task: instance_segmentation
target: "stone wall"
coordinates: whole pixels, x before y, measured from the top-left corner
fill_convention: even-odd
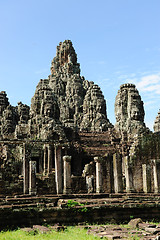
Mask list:
[[[154,126],[155,133],[154,134],[146,128],[144,121],[144,111],[143,102],[135,85],[129,83],[121,85],[115,100],[115,109],[116,123],[114,127],[107,118],[106,103],[103,94],[99,86],[93,82],[85,79],[80,73],[80,65],[77,61],[77,55],[70,40],[66,40],[58,45],[56,55],[53,59],[51,65],[51,73],[47,79],[40,79],[32,98],[30,107],[20,101],[16,107],[11,106],[4,91],[0,92],[0,194],[13,194],[21,193],[34,195],[35,194],[43,194],[80,193],[133,192],[160,192],[159,167],[160,152],[159,117],[159,112]]]

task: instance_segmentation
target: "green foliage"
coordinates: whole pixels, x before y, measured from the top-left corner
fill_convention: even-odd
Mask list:
[[[75,201],[71,200],[68,200],[67,207],[72,208],[79,205],[79,203]]]
[[[160,156],[160,135],[155,133],[147,133],[140,137],[139,140],[139,145],[137,146],[136,153],[137,156],[141,156],[141,158],[145,158],[148,159],[148,157],[155,158],[159,158]]]
[[[105,147],[109,147],[111,145],[106,143],[102,145]]]
[[[131,236],[131,240],[140,240],[141,238],[137,236]]]
[[[85,206],[84,208],[85,205],[86,204],[82,204],[78,202],[72,200],[68,200],[67,207],[73,209],[74,211],[83,212],[87,212],[88,210]],[[77,206],[82,206],[83,208],[77,208],[79,209],[74,208]]]
[[[33,230],[28,232],[28,235],[33,236],[37,235],[39,233],[37,229],[35,229]]]

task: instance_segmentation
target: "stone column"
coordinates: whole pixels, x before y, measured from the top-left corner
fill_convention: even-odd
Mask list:
[[[98,157],[94,157],[94,161],[96,162],[96,193],[101,193],[102,191],[102,168],[101,164],[102,158]]]
[[[32,195],[36,195],[36,161],[30,161],[29,164],[29,194]]]
[[[46,145],[44,145],[44,149],[43,162],[43,171],[44,175],[46,175],[48,167],[47,168],[48,162],[48,155],[47,157],[48,151],[47,152],[48,149]]]
[[[145,164],[142,164],[142,168],[143,180],[143,192],[146,193],[150,192],[151,190],[151,186],[150,171],[150,167]]]
[[[71,156],[66,156],[68,155],[64,156],[63,155],[64,169],[64,192],[63,190],[64,194],[70,194],[71,192]]]
[[[122,185],[123,187],[122,178],[122,162],[121,158],[119,154],[115,153],[113,156],[113,167],[114,183],[114,187],[115,193],[117,193],[122,192],[123,188]]]
[[[106,168],[106,192],[113,192],[113,158],[109,155],[108,155],[105,162]]]
[[[56,147],[55,148],[55,174],[56,188],[57,194],[61,194],[63,192],[62,189],[62,150],[60,146]]]
[[[129,193],[133,191],[133,179],[132,170],[130,169],[129,162],[129,157],[127,156],[126,155],[123,159],[125,173],[126,187],[126,192]]]
[[[39,173],[43,173],[43,159],[44,155],[43,157],[43,152],[41,148],[41,152],[39,160]]]
[[[51,172],[52,168],[52,162],[53,154],[53,150],[51,145],[48,145],[48,162],[47,167],[48,165],[47,174],[49,174]]]
[[[152,160],[153,164],[153,174],[154,188],[154,193],[159,193],[159,188],[158,179],[157,164],[157,163],[155,159]]]
[[[28,194],[29,192],[29,161],[26,156],[26,144],[23,144],[23,152],[22,156],[23,160],[23,192],[24,194]]]

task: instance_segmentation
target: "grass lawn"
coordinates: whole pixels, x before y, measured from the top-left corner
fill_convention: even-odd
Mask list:
[[[69,227],[64,231],[60,232],[52,231],[48,233],[36,233],[36,234],[33,232],[28,233],[21,230],[10,231],[4,232],[0,232],[0,240],[40,240],[74,240],[78,239],[83,240],[98,240],[101,238],[97,237],[92,236],[94,235],[89,235],[87,234],[87,230],[78,228],[76,227]]]

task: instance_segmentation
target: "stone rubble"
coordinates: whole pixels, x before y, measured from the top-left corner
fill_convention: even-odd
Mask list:
[[[83,229],[88,229],[86,234],[90,234],[101,238],[110,240],[117,239],[122,239],[120,240],[127,239],[135,239],[137,238],[141,240],[159,240],[160,238],[160,229],[157,225],[149,223],[142,222],[142,220],[140,219],[134,219],[130,221],[128,225],[114,225],[110,224],[106,225],[80,225],[76,227]],[[56,232],[63,231],[68,228],[66,226],[62,226],[58,224],[55,224],[55,225],[48,227],[43,226],[39,225],[35,225],[34,224],[32,228],[20,228],[24,231],[29,233],[36,230],[40,233],[44,233],[51,232],[51,230],[58,231]],[[133,222],[137,222],[137,226],[136,227],[132,225]]]
[[[118,239],[137,239],[135,238],[142,240],[158,240],[160,237],[160,228],[154,224],[146,223],[142,222],[142,220],[138,218],[139,219],[134,219],[129,222],[128,225],[119,227],[118,225],[110,225],[110,224],[102,226],[89,226],[88,234],[92,234],[95,236],[99,236],[100,238],[109,239],[107,240]],[[135,225],[136,222],[136,227]],[[144,227],[145,225],[145,229]]]

